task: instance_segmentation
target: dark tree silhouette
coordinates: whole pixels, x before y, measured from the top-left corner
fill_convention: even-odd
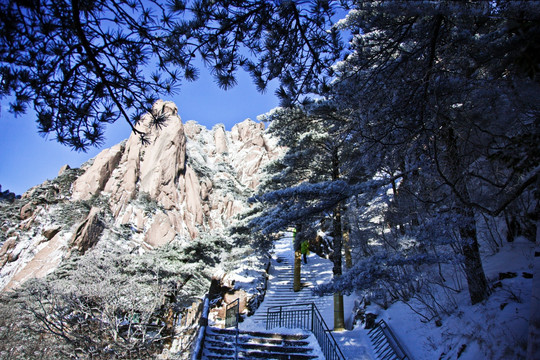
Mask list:
[[[118,1],[52,0],[18,0],[0,2],[0,100],[8,96],[11,101],[10,111],[17,115],[25,113],[30,106],[35,111],[40,134],[54,134],[57,141],[80,151],[103,142],[105,125],[123,118],[129,123],[133,131],[144,137],[135,127],[140,114],[148,111],[159,95],[175,93],[181,79],[196,80],[198,71],[193,62],[200,56],[221,87],[228,88],[235,84],[235,75],[241,67],[250,73],[261,92],[270,80],[278,78],[283,85],[278,92],[284,103],[298,100],[300,94],[309,92],[325,82],[320,76],[339,55],[341,48],[336,31],[330,31],[335,5],[333,1],[212,1],[122,0]],[[155,116],[154,123],[159,126],[165,119]]]

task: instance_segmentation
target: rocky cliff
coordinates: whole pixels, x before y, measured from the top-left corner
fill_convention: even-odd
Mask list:
[[[42,277],[54,270],[60,263],[73,254],[83,254],[101,242],[113,242],[131,252],[141,252],[164,245],[174,240],[188,241],[203,233],[222,229],[229,225],[235,216],[247,209],[247,199],[259,184],[261,168],[280,153],[275,141],[265,134],[263,125],[248,119],[236,125],[228,133],[222,124],[209,129],[192,121],[182,124],[176,105],[170,102],[158,101],[153,108],[154,115],[166,115],[167,121],[160,127],[150,126],[152,118],[149,113],[141,118],[137,129],[146,133],[149,142],[142,143],[137,135],[133,134],[124,142],[103,151],[78,169],[62,168],[57,178],[30,189],[21,198],[14,201],[0,201],[0,289],[10,289],[33,277]]]

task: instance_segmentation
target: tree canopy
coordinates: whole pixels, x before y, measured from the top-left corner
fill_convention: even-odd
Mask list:
[[[538,128],[540,87],[538,74],[540,59],[538,46],[540,11],[538,3],[521,1],[468,2],[434,1],[353,1],[348,16],[335,27],[352,32],[348,56],[334,66],[336,76],[325,96],[327,102],[335,105],[337,113],[346,114],[347,120],[339,129],[354,149],[353,155],[338,167],[339,172],[347,176],[326,181],[310,179],[308,171],[302,185],[290,185],[259,197],[270,205],[260,225],[285,224],[295,217],[327,212],[339,201],[354,200],[359,208],[358,196],[370,189],[367,185],[375,179],[381,179],[379,185],[392,184],[394,197],[388,200],[386,217],[390,224],[398,225],[403,233],[416,239],[420,258],[429,259],[421,253],[452,240],[453,251],[461,257],[473,304],[482,301],[490,294],[479,254],[478,215],[496,217],[506,212],[511,205],[534,188],[539,172]],[[291,149],[284,159],[299,159],[310,162],[301,156],[317,149],[317,142],[290,142]],[[313,131],[323,137],[337,132],[330,127],[319,128],[315,117],[305,124],[303,132]],[[537,218],[537,208],[533,200],[519,210],[523,224]],[[355,287],[350,276],[341,280],[341,286]],[[282,167],[282,176],[293,174],[288,167]],[[331,167],[331,161],[321,159],[323,166]],[[296,124],[298,117],[293,114],[288,117]],[[288,130],[296,127],[280,121]],[[332,202],[327,201],[335,195],[339,200]],[[282,135],[292,138],[284,129]]]
[[[72,0],[22,1],[1,1],[0,8],[0,99],[8,97],[11,101],[10,111],[17,115],[31,108],[35,111],[39,130],[41,134],[54,134],[56,140],[77,150],[84,150],[103,141],[105,125],[123,118],[144,140],[144,136],[134,126],[141,114],[147,112],[158,96],[175,93],[182,79],[195,80],[199,71],[194,64],[198,58],[209,68],[219,86],[228,88],[234,85],[237,71],[243,69],[251,74],[258,88],[263,91],[270,80],[279,79],[282,84],[277,94],[285,104],[297,100],[300,94],[310,92],[324,81],[323,75],[340,55],[342,48],[337,32],[331,27],[337,1],[238,1],[234,0],[208,1],[151,0],[91,1]],[[154,123],[159,126],[165,120],[156,116]]]

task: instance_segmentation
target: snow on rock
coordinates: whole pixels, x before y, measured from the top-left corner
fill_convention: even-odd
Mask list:
[[[41,278],[45,276],[56,268],[64,257],[68,242],[66,234],[57,234],[49,241],[45,243],[43,247],[36,247],[37,254],[29,254],[17,262],[13,263],[13,267],[7,267],[7,271],[11,270],[11,276],[2,276],[0,284],[4,291],[12,289],[32,278]]]
[[[158,101],[154,106],[153,110],[156,115],[165,115],[169,118],[162,128],[150,127],[151,115],[146,115],[141,121],[139,129],[147,134],[150,144],[142,144],[136,134],[132,134],[126,143],[122,158],[106,184],[103,193],[109,196],[111,208],[114,215],[123,224],[131,226],[133,209],[128,208],[142,194],[152,202],[152,206],[167,212],[168,220],[156,210],[156,219],[149,219],[147,215],[142,226],[140,216],[135,225],[138,229],[150,229],[144,237],[146,243],[152,246],[162,245],[174,238],[175,234],[181,237],[190,238],[197,237],[202,229],[212,229],[225,227],[227,220],[246,209],[245,200],[249,190],[254,188],[259,181],[258,171],[272,158],[278,154],[272,148],[266,145],[256,148],[253,143],[264,144],[271,143],[264,134],[264,129],[260,124],[240,127],[242,136],[226,132],[223,125],[216,125],[211,131],[192,121],[183,124],[173,103]],[[246,147],[246,143],[250,144],[249,149],[242,152],[238,150]],[[96,162],[86,173],[92,172]],[[243,123],[250,124],[255,122],[245,120]],[[240,198],[231,194],[241,194]]]
[[[247,200],[260,180],[261,169],[270,161],[280,154],[275,141],[265,134],[263,125],[248,119],[233,128],[231,132],[226,131],[224,125],[217,125],[211,130],[192,121],[182,122],[175,103],[159,100],[153,106],[152,115],[166,120],[158,126],[153,125],[154,119],[150,114],[144,115],[136,126],[149,142],[141,142],[139,135],[132,132],[129,138],[121,143],[103,151],[78,169],[63,167],[57,178],[29,190],[11,206],[8,219],[2,225],[13,239],[7,243],[8,236],[1,234],[0,241],[0,286],[17,284],[33,276],[41,276],[57,267],[63,257],[68,256],[72,249],[84,252],[101,241],[111,241],[106,234],[111,234],[142,249],[159,247],[177,239],[189,240],[207,232],[222,229],[231,223],[232,218],[248,208]],[[42,267],[40,258],[33,260],[40,252],[56,254],[47,267]]]

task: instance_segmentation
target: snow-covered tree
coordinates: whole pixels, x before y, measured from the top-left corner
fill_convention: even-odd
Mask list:
[[[349,183],[355,179],[349,176],[353,173],[357,178],[359,173],[349,166],[351,157],[355,155],[355,144],[350,132],[350,122],[346,114],[338,112],[330,102],[321,101],[302,107],[274,109],[262,119],[270,122],[269,131],[278,137],[281,145],[287,148],[285,155],[270,170],[278,171],[271,176],[261,190],[267,192],[255,198],[266,207],[262,214],[253,221],[257,228],[267,232],[277,231],[289,226],[303,225],[300,235],[315,228],[314,223],[326,217],[332,217],[332,251],[333,271],[335,278],[342,275],[343,226],[342,221],[343,204],[350,194]],[[337,314],[343,314],[342,296],[338,293],[336,298]],[[335,328],[344,328],[343,317],[336,316]]]
[[[209,235],[189,242],[175,241],[163,247],[140,255],[127,253],[119,245],[100,246],[79,257],[73,257],[66,262],[48,278],[32,280],[26,283],[18,293],[24,309],[22,313],[36,331],[46,334],[62,345],[63,353],[80,358],[136,358],[140,359],[153,358],[161,351],[165,343],[172,339],[175,318],[182,309],[191,304],[194,298],[200,297],[208,291],[213,267],[221,261],[222,254],[231,248],[222,237]]]
[[[345,20],[339,24],[354,34],[351,43],[352,53],[336,67],[338,79],[334,87],[333,100],[345,109],[354,112],[353,119],[365,150],[362,161],[372,167],[404,175],[399,191],[409,193],[418,208],[429,208],[434,219],[442,219],[448,212],[460,221],[455,222],[456,237],[462,256],[472,304],[484,300],[489,292],[480,257],[476,231],[475,212],[497,216],[522,194],[533,187],[539,172],[538,143],[538,128],[540,87],[538,73],[539,3],[523,1],[461,2],[448,1],[373,2],[357,1]]]

